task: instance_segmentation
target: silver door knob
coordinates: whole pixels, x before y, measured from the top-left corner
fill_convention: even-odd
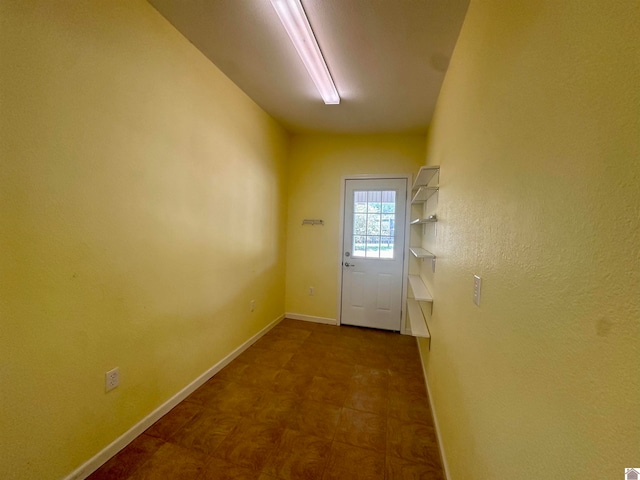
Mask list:
[[[344,265],[346,267],[355,267],[355,265],[353,264],[351,264],[347,262],[345,262]]]

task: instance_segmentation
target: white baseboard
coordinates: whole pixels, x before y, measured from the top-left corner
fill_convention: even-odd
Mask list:
[[[425,368],[424,360],[422,350],[418,345],[419,353],[424,377],[434,424],[440,452],[445,478],[445,480],[450,480],[450,475],[448,465],[444,448],[441,435],[438,421],[435,407],[433,401],[433,397],[432,397],[428,379]]]
[[[321,317],[292,313],[287,312],[284,317],[295,320],[299,320],[317,323],[332,325],[336,325],[338,324],[336,319]]]
[[[167,413],[237,357],[279,323],[286,315],[281,315],[218,362],[157,408],[126,432],[66,477],[64,480],[80,480],[86,478],[120,451]]]

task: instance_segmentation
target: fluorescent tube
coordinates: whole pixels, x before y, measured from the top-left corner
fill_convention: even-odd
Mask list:
[[[340,104],[340,98],[332,78],[329,72],[305,13],[299,0],[270,0],[296,49],[324,101],[325,104]]]

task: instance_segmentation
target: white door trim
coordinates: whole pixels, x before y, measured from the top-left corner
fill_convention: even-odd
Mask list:
[[[341,177],[340,202],[338,248],[337,268],[338,274],[337,318],[337,325],[342,325],[342,282],[343,266],[342,268],[343,254],[344,215],[346,180],[352,180],[383,179],[407,179],[405,218],[405,239],[403,249],[402,293],[401,333],[406,333],[406,319],[407,277],[409,257],[410,227],[412,174],[355,174]]]

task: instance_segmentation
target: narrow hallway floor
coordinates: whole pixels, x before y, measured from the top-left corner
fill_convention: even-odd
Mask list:
[[[437,442],[415,338],[388,332],[345,326],[339,327],[285,319],[257,342],[90,476],[89,480],[144,480],[242,479],[275,480],[306,479],[312,480],[407,479],[444,480]]]

